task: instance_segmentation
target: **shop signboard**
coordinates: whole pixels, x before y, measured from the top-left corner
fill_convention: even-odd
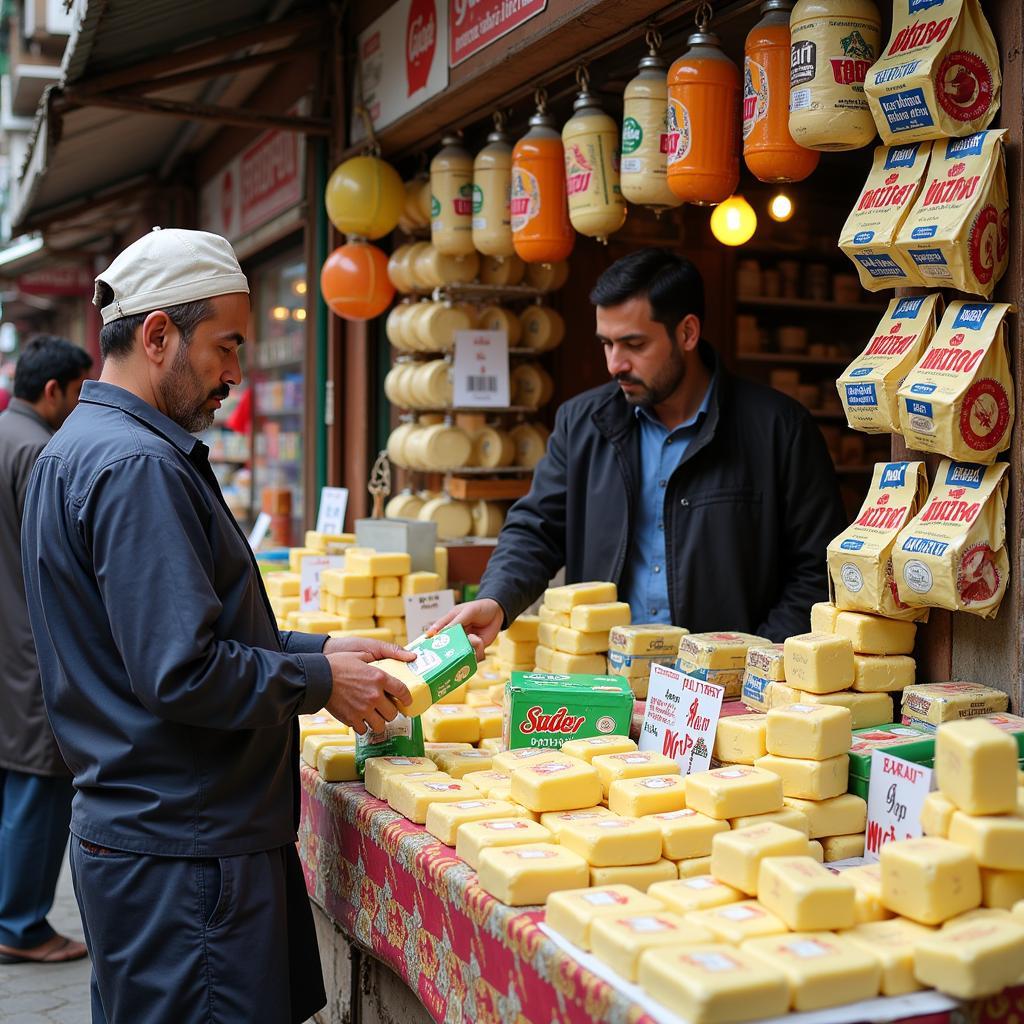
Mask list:
[[[547,6],[547,0],[448,0],[449,34],[449,65],[454,67],[484,49],[495,41],[544,11]]]
[[[358,36],[358,73],[362,104],[366,108],[375,130],[384,128],[443,90],[448,85],[448,66],[444,50],[448,34],[448,0],[399,0]],[[358,111],[353,111],[350,140],[358,142],[366,137],[366,127]]]
[[[17,278],[17,290],[26,294],[42,296],[59,296],[63,297],[92,296],[94,289],[93,275],[86,266],[79,264],[50,266],[25,273]]]
[[[662,753],[676,760],[683,775],[707,770],[711,763],[711,755],[725,691],[723,687],[662,665],[652,665],[648,693],[638,746],[640,750]]]

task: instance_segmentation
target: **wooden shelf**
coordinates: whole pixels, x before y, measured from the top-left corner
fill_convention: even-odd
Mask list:
[[[802,365],[837,368],[846,368],[855,356],[851,355],[847,358],[821,358],[802,355],[791,355],[780,353],[738,353],[737,358],[740,362],[759,363],[773,365]]]
[[[552,293],[524,285],[505,286],[471,283],[469,284],[454,284],[435,289],[432,296],[436,302],[451,299],[456,300],[463,299],[471,301],[475,299],[508,300],[542,298]]]
[[[848,313],[867,315],[878,317],[884,313],[886,307],[865,303],[840,303],[816,300],[762,297],[743,297],[737,296],[736,303],[738,307],[771,309],[798,312],[817,312]]]
[[[446,478],[445,489],[452,498],[469,501],[482,500],[516,500],[529,492],[532,481],[531,477],[482,478],[452,474]]]
[[[516,466],[494,468],[478,467],[465,467],[450,471],[454,475],[465,477],[510,476],[532,475],[534,470],[527,467]]]

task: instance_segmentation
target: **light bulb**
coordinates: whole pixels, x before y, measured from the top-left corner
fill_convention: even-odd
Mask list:
[[[734,195],[717,206],[711,214],[710,223],[712,233],[718,241],[725,245],[736,246],[746,243],[754,235],[757,225],[757,217],[753,208],[742,196]]]
[[[794,206],[792,200],[784,193],[780,192],[773,197],[769,204],[769,214],[772,219],[778,222],[784,222],[789,220],[792,216],[794,212]]]

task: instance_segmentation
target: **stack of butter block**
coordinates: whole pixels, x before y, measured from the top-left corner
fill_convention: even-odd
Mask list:
[[[536,667],[536,651],[539,640],[538,634],[540,622],[539,615],[525,614],[520,616],[498,635],[492,662],[498,682],[506,682],[513,672],[532,672]]]
[[[586,582],[547,589],[539,612],[538,643],[535,649],[535,668],[547,673],[564,674],[603,675],[606,670],[606,656],[609,646],[609,632],[615,627],[631,624],[631,612],[628,604],[618,601],[616,584],[609,582]]]
[[[771,640],[749,634],[732,632],[688,634],[681,637],[677,651],[676,669],[724,688],[724,700],[738,700],[741,694],[748,651],[753,647],[763,647],[771,644]]]
[[[326,782],[342,782],[358,780],[355,762],[355,738],[350,727],[344,724],[325,711],[314,714],[299,716],[300,744],[301,761],[317,771]]]
[[[689,631],[681,627],[656,623],[617,626],[610,631],[608,641],[607,670],[608,674],[628,679],[635,697],[642,700],[647,697],[652,666],[659,665],[673,668],[677,655],[679,642]]]

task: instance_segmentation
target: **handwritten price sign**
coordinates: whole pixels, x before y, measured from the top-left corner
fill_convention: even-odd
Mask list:
[[[711,755],[725,688],[663,666],[656,665],[652,667],[644,718],[638,749],[660,752],[676,760],[683,774],[705,771],[710,767]]]
[[[868,816],[865,849],[865,858],[877,860],[882,846],[892,840],[920,837],[922,833],[920,819],[924,801],[931,788],[933,770],[875,749],[872,755],[868,802]]]

